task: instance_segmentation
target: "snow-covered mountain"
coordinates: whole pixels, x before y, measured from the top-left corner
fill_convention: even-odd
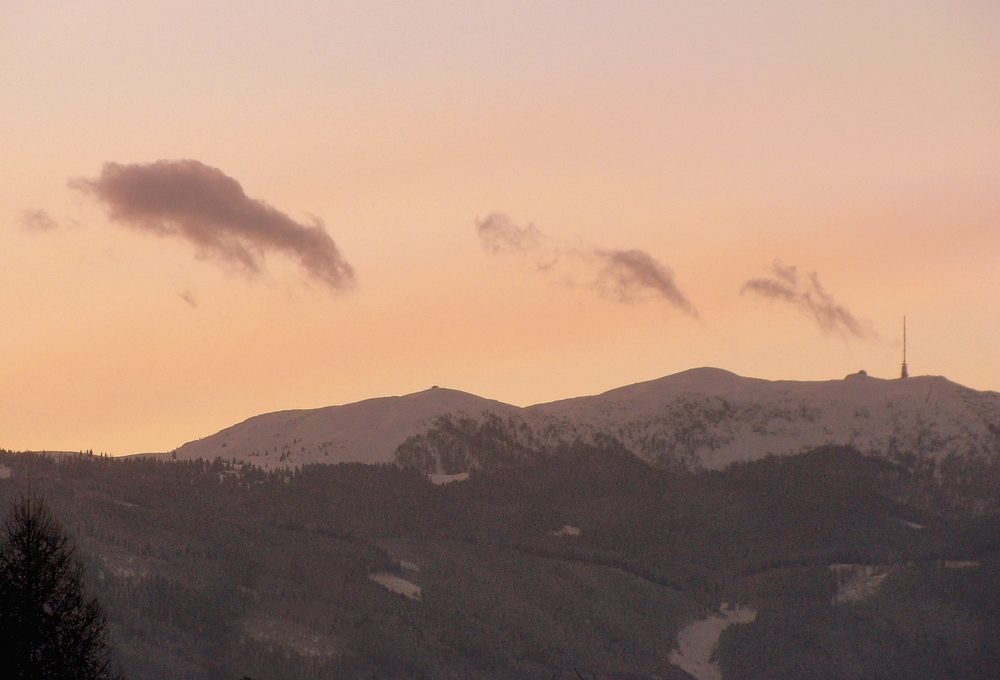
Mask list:
[[[934,375],[884,381],[859,372],[841,380],[807,382],[748,379],[720,369],[700,368],[602,393],[522,408],[453,390],[435,388],[406,396],[383,398],[312,410],[286,411],[258,416],[208,437],[183,445],[174,452],[177,458],[235,458],[269,468],[313,462],[392,462],[396,447],[410,436],[426,432],[442,414],[480,419],[494,413],[539,443],[554,444],[560,440],[589,439],[600,433],[615,436],[640,457],[656,461],[673,461],[713,468],[770,454],[782,455],[825,444],[851,445],[864,452],[911,452],[942,458],[948,455],[1000,456],[1000,393],[975,391]]]
[[[668,457],[711,468],[720,468],[732,462],[773,454],[783,455],[826,444],[850,445],[863,452],[911,452],[941,458],[949,454],[1000,455],[1000,393],[975,391],[934,375],[889,380],[874,378],[861,372],[838,381],[771,381],[741,377],[721,369],[701,368],[587,397],[572,399],[529,407],[528,411],[541,417],[561,438],[587,437],[598,431],[612,434],[645,459]]]
[[[448,413],[478,416],[485,412],[507,415],[519,411],[516,407],[455,390],[435,388],[404,396],[376,398],[345,405],[306,410],[289,410],[259,415],[207,437],[183,445],[170,454],[179,459],[214,458],[219,457],[250,462],[261,467],[270,468],[309,463],[331,463],[348,462],[381,463],[394,461],[395,448],[409,436],[424,431],[437,416]]]

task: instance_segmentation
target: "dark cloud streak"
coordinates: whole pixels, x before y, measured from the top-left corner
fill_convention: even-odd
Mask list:
[[[780,299],[785,301],[794,303],[798,302],[799,294],[791,287],[779,281],[768,279],[753,279],[744,283],[741,289],[741,292],[751,291],[765,297],[773,299]]]
[[[192,291],[188,289],[181,292],[178,292],[178,296],[186,303],[193,308],[198,308],[198,302]]]
[[[796,266],[786,266],[776,260],[771,267],[776,278],[759,278],[746,281],[741,288],[741,293],[749,292],[767,298],[789,303],[812,318],[823,332],[832,333],[845,333],[861,339],[875,339],[877,335],[870,323],[854,316],[844,305],[840,303],[821,285],[817,273],[813,272],[808,275],[804,286],[800,286],[800,279]]]
[[[239,182],[215,168],[194,160],[162,160],[148,164],[105,163],[99,178],[76,178],[69,181],[71,187],[95,196],[104,206],[109,218],[148,233],[182,238],[195,245],[201,253],[235,263],[252,273],[262,272],[266,253],[281,253],[295,260],[313,277],[335,290],[349,288],[355,280],[353,268],[344,260],[320,219],[314,217],[311,224],[301,224],[263,201],[248,197]]]
[[[645,251],[634,249],[629,250],[595,250],[593,254],[604,263],[597,278],[598,285],[605,286],[622,302],[632,302],[640,299],[644,291],[651,290],[678,308],[694,317],[698,316],[696,311],[674,282],[673,272],[661,264]]]

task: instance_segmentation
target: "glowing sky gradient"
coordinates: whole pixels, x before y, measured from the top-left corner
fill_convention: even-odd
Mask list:
[[[830,379],[863,369],[883,378],[899,373],[901,317],[907,314],[911,373],[938,374],[979,389],[1000,389],[1000,11],[996,2],[403,2],[169,2],[0,2],[0,448],[130,452],[167,450],[263,411],[322,406],[444,385],[521,405],[590,393],[707,364],[768,379]],[[99,178],[107,162],[128,166],[186,158],[238,182],[253,209],[294,231],[322,224],[355,279],[350,287],[318,278],[299,242],[275,251],[266,239],[240,241],[257,270],[186,238],[110,219],[107,205],[79,182]],[[537,248],[485,248],[476,227],[493,214],[541,235]],[[820,290],[855,320],[864,333],[822,323]]]

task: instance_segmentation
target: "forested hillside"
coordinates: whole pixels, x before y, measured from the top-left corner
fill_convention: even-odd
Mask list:
[[[867,457],[845,448],[825,448],[796,456],[764,459],[714,472],[654,468],[610,438],[544,452],[502,448],[483,455],[467,481],[434,486],[420,469],[390,465],[315,465],[266,473],[247,464],[0,453],[0,501],[5,509],[27,488],[44,497],[81,548],[90,586],[109,610],[113,643],[130,678],[525,678],[576,677],[574,668],[588,678],[688,678],[672,661],[680,629],[729,603],[755,610],[756,620],[725,629],[715,658],[726,678],[991,678],[1000,676],[1000,522],[996,502],[1000,476],[991,463]]]

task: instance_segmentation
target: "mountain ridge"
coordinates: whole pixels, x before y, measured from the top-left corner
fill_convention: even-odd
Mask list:
[[[701,367],[591,395],[520,407],[453,389],[435,387],[406,395],[376,398],[335,406],[264,413],[177,448],[169,455],[179,459],[223,457],[268,468],[290,465],[349,462],[393,463],[396,448],[408,438],[429,431],[441,416],[479,420],[495,414],[519,437],[529,437],[534,445],[555,446],[561,441],[589,440],[600,434],[613,436],[640,457],[655,463],[714,468],[771,454],[782,455],[826,445],[848,445],[863,452],[888,454],[911,453],[939,458],[951,455],[1000,456],[1000,393],[973,390],[938,376],[915,376],[904,379],[880,379],[860,372],[839,380],[801,381],[748,378],[719,368]]]

